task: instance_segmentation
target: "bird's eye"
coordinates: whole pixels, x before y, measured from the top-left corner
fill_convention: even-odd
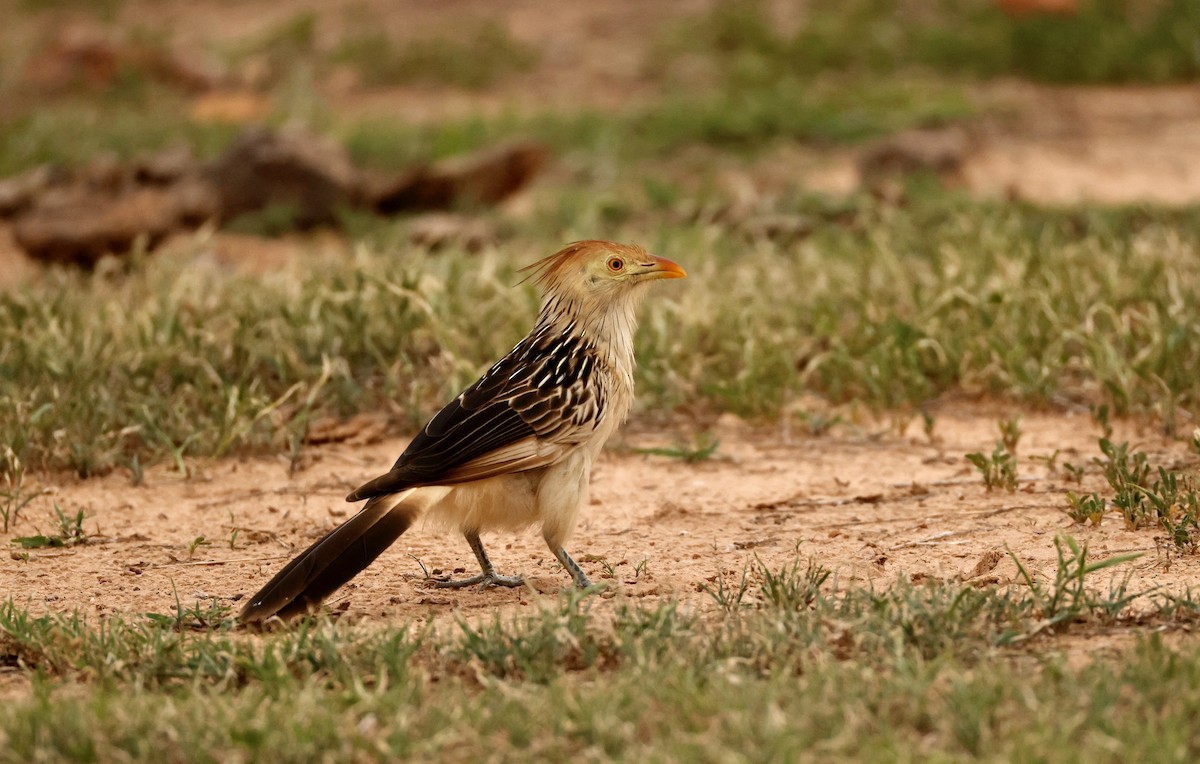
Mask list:
[[[621,271],[624,267],[624,262],[622,259],[614,257],[608,261],[608,266],[611,271],[616,272]]]

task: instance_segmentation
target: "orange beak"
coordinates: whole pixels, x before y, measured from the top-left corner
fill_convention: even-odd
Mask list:
[[[656,256],[652,256],[653,264],[647,267],[644,273],[645,278],[650,280],[663,279],[685,278],[687,274],[685,270],[676,263],[668,259]]]

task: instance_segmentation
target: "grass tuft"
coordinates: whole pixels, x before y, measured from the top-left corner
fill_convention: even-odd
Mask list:
[[[1152,467],[1147,454],[1132,449],[1128,443],[1115,444],[1107,438],[1101,438],[1098,445],[1105,458],[1094,459],[1114,493],[1111,506],[1120,513],[1127,529],[1136,529],[1156,526],[1166,531],[1169,542],[1180,552],[1194,554],[1200,552],[1200,490],[1194,468],[1183,471],[1163,466]],[[1096,494],[1085,497],[1068,495],[1072,516],[1088,511],[1088,520],[1095,514],[1097,525],[1107,503]]]
[[[82,526],[84,515],[84,510],[80,509],[74,514],[64,513],[58,502],[53,503],[55,521],[58,527],[58,532],[52,535],[42,534],[13,538],[11,543],[26,550],[50,547],[66,547],[87,543],[87,535]]]
[[[1159,83],[1200,78],[1200,6],[1190,0],[1165,0],[1149,3],[1132,0],[1080,0],[1077,13],[1006,14],[997,3],[968,0],[944,0],[934,4],[912,0],[816,0],[806,5],[803,21],[792,30],[776,21],[764,2],[741,0],[720,4],[690,22],[660,46],[655,62],[661,67],[690,56],[700,56],[724,78],[743,86],[786,77],[811,77],[832,71],[881,76],[905,69],[923,69],[957,77],[965,74],[980,77],[1016,76],[1054,83],[1142,82]]]
[[[528,70],[537,63],[538,54],[535,48],[514,38],[505,27],[490,21],[482,25],[461,42],[442,39],[425,39],[399,44],[385,33],[377,31],[367,32],[345,38],[331,56],[334,62],[347,64],[356,69],[366,85],[381,86],[420,83],[440,85],[448,84],[471,89],[484,89],[506,76]]]
[[[595,229],[588,225],[609,202],[602,197],[550,200],[530,224],[540,233],[479,255],[449,249],[432,258],[399,245],[260,278],[216,271],[184,250],[136,265],[127,274],[50,272],[39,283],[0,295],[0,435],[25,472],[67,468],[83,476],[168,460],[184,475],[192,457],[266,451],[299,457],[309,420],[373,410],[389,414],[401,431],[417,426],[519,338],[533,321],[536,297],[528,287],[513,289],[515,270],[549,242],[578,238],[581,231],[644,243],[687,264],[692,278],[646,302],[638,338],[640,405],[653,410],[700,404],[750,417],[775,416],[803,394],[817,393],[834,405],[853,400],[881,410],[913,410],[948,392],[992,395],[1023,403],[1107,405],[1115,415],[1157,414],[1165,390],[1182,413],[1200,401],[1200,324],[1187,306],[1200,302],[1200,225],[1190,211],[1053,211],[965,202],[952,194],[925,194],[896,209],[861,197],[801,242],[746,245],[735,225],[676,226],[655,234],[637,217]],[[804,198],[780,202],[778,211],[821,218],[823,208]],[[17,462],[6,458],[1,466],[12,482]]]
[[[666,759],[803,757],[817,748],[833,758],[874,758],[885,752],[921,746],[922,754],[960,759],[982,751],[1013,760],[1034,749],[1145,760],[1161,741],[1146,736],[1147,724],[1181,730],[1200,705],[1200,664],[1193,652],[1170,650],[1158,635],[1145,635],[1112,660],[1071,661],[1059,656],[1057,636],[1069,633],[1085,640],[1095,627],[1194,624],[1200,610],[1191,599],[1127,595],[1118,585],[1106,595],[1078,588],[1125,558],[1088,562],[1085,548],[1066,538],[1052,583],[1029,574],[1029,586],[994,590],[953,583],[896,584],[883,590],[833,587],[819,564],[798,562],[774,572],[755,565],[746,574],[761,583],[755,607],[707,613],[670,602],[649,607],[573,592],[511,618],[420,629],[379,623],[352,625],[317,616],[273,633],[247,635],[232,628],[227,605],[198,601],[173,613],[90,622],[77,614],[36,617],[12,602],[0,604],[0,664],[34,688],[0,706],[0,732],[13,759],[42,760],[77,757],[83,750],[102,760],[203,750],[215,758],[271,756],[284,761],[378,756],[441,759],[452,740],[455,756],[525,757],[532,751],[557,758],[601,751],[604,758]],[[1066,714],[1078,725],[1107,730],[1103,738],[1073,736],[1058,720]],[[1025,651],[1036,641],[1039,658]]]

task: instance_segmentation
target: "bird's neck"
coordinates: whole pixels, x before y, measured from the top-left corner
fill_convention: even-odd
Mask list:
[[[546,328],[551,331],[562,331],[570,327],[570,331],[583,339],[594,348],[599,357],[624,376],[632,383],[632,373],[634,366],[634,339],[637,323],[636,312],[639,301],[634,294],[625,299],[620,299],[600,307],[566,296],[552,296],[544,303],[538,319],[538,329]]]

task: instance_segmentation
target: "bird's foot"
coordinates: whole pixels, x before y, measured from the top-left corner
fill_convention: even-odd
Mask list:
[[[552,545],[556,557],[559,561],[570,574],[577,588],[581,589],[587,589],[591,587],[592,583],[586,574],[574,559],[567,552],[564,548],[560,547],[556,548]]]
[[[481,573],[468,578],[455,580],[447,579],[428,579],[429,583],[438,588],[465,588],[471,586],[478,585],[481,590],[495,586],[516,587],[523,585],[525,580],[520,576],[504,576],[491,571]]]

